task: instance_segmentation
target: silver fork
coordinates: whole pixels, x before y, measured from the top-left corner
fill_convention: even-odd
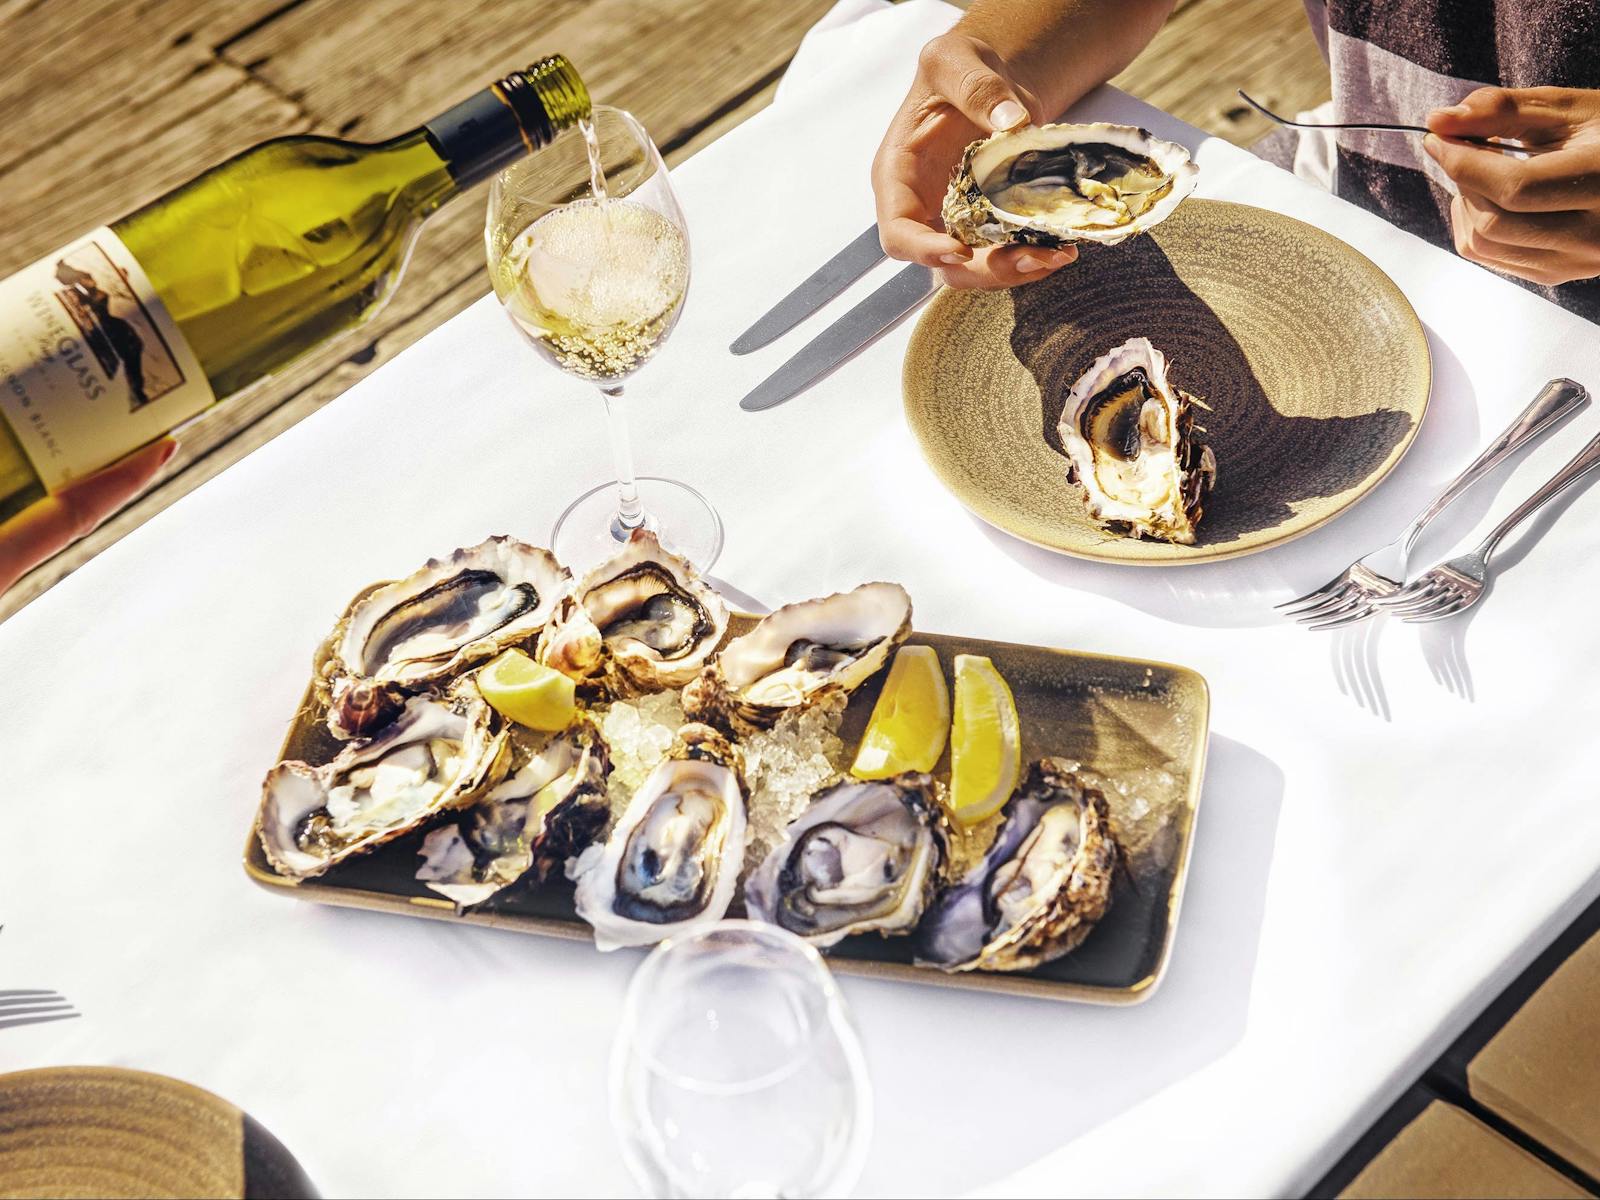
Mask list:
[[[1271,110],[1241,90],[1236,88],[1236,94],[1259,113],[1282,126],[1300,129],[1355,130],[1425,135],[1432,131],[1425,126],[1405,124],[1364,122],[1358,123],[1306,122],[1288,119]],[[1448,139],[1512,154],[1529,155],[1543,153],[1555,148],[1536,145],[1523,145],[1494,138],[1471,136],[1457,136]]]
[[[53,991],[34,989],[0,990],[0,1030],[12,1027],[76,1018],[81,1015],[61,996]]]
[[[1504,537],[1561,493],[1600,466],[1600,435],[1597,435],[1551,479],[1490,532],[1478,546],[1468,553],[1431,568],[1395,594],[1380,601],[1383,607],[1413,623],[1439,620],[1469,608],[1481,600],[1485,591],[1488,563],[1495,549]]]
[[[1378,602],[1401,591],[1410,550],[1426,526],[1471,486],[1506,459],[1588,404],[1588,391],[1571,379],[1557,378],[1548,382],[1524,411],[1505,431],[1444,488],[1435,500],[1393,542],[1360,558],[1326,583],[1304,595],[1275,606],[1291,619],[1315,629],[1330,629],[1360,621],[1374,614]]]

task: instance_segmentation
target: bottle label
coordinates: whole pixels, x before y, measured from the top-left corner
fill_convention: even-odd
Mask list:
[[[0,408],[46,487],[51,491],[105,466],[207,408],[215,398],[199,362],[136,259],[110,227],[102,227],[0,282]]]

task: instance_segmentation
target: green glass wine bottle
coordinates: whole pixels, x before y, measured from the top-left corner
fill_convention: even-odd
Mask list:
[[[502,79],[411,132],[371,145],[309,134],[277,138],[247,150],[0,282],[0,519],[137,448],[375,314],[395,287],[421,224],[445,203],[590,114],[585,84],[565,58],[553,55]]]

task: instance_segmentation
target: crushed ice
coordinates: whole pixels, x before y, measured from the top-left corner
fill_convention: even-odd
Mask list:
[[[668,753],[684,720],[680,693],[669,690],[628,701],[616,701],[609,706],[600,718],[600,729],[611,754],[612,772],[608,781],[609,797],[614,817],[621,814],[637,789]]]
[[[1177,845],[1177,818],[1182,811],[1185,792],[1181,778],[1162,766],[1119,771],[1115,776],[1085,771],[1100,787],[1106,798],[1114,830],[1126,856],[1126,860],[1136,878],[1158,875],[1170,867]]]
[[[848,699],[842,692],[826,696],[807,708],[786,712],[771,730],[759,732],[742,739],[747,784],[750,789],[750,824],[744,870],[752,870],[783,837],[785,827],[805,809],[811,797],[842,774],[845,767],[845,749],[838,733]]]

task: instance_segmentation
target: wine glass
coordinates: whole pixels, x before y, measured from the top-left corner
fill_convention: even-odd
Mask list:
[[[728,920],[659,944],[633,977],[612,1051],[610,1109],[629,1169],[645,1193],[652,1196],[799,1197],[846,1195],[860,1175],[871,1134],[872,1099],[861,1048],[834,980],[814,947],[779,927],[755,922]]]
[[[664,163],[647,132],[631,114],[611,107],[595,106],[589,119],[560,133],[548,146],[501,172],[491,184],[484,235],[495,295],[528,341],[555,367],[598,386],[606,413],[616,478],[581,495],[562,512],[551,535],[551,548],[561,561],[578,569],[610,556],[639,527],[654,529],[664,544],[706,571],[719,555],[724,537],[720,517],[699,492],[680,481],[635,475],[623,399],[624,385],[668,338],[681,312],[690,277],[689,236]]]

